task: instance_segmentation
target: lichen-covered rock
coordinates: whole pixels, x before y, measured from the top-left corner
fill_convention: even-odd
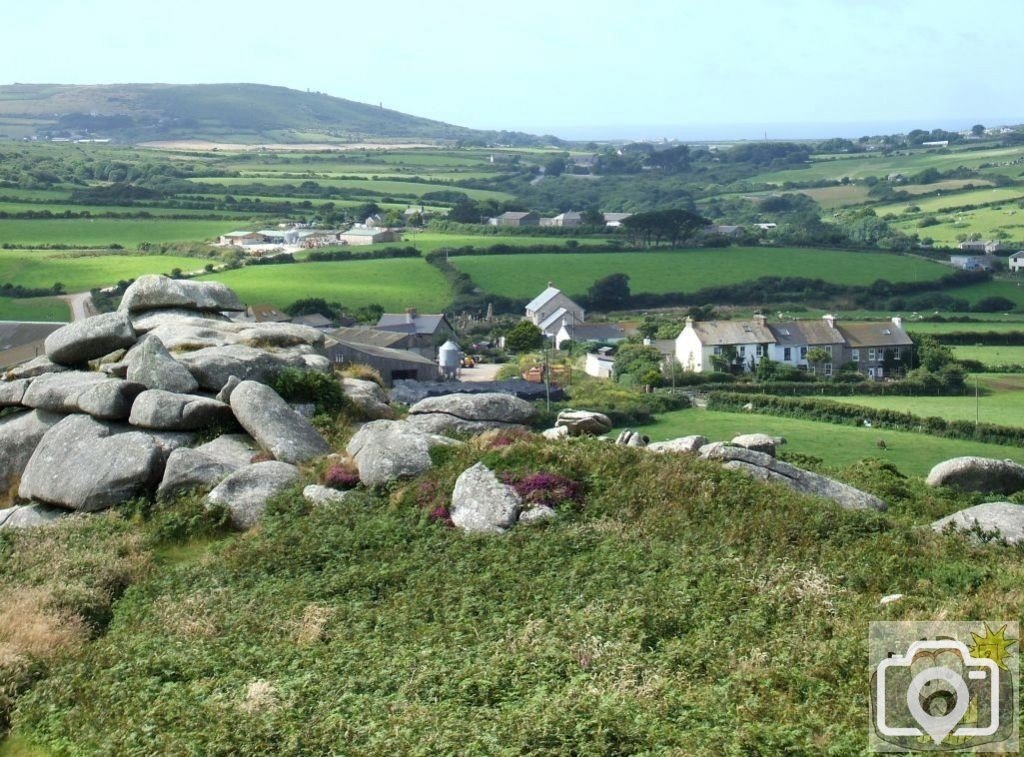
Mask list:
[[[556,426],[542,431],[542,435],[545,439],[552,440],[557,440],[569,438],[570,435],[568,426]]]
[[[129,314],[134,329],[140,334],[145,333],[164,325],[185,322],[192,322],[204,319],[211,322],[228,323],[229,319],[221,314],[209,311],[200,313],[194,310],[183,308],[165,308],[140,311]]]
[[[933,487],[946,486],[966,492],[990,492],[1004,494],[1010,494],[1024,489],[1024,466],[1008,459],[1004,460],[970,456],[964,456],[950,459],[938,464],[932,468],[926,480],[926,484]]]
[[[631,429],[625,429],[620,432],[615,441],[615,445],[639,448],[645,448],[649,443],[649,437],[641,434]]]
[[[325,334],[317,329],[305,325],[286,323],[260,323],[248,327],[238,332],[237,337],[238,343],[259,348],[280,348],[301,345],[308,345],[319,348],[323,348],[325,341]]]
[[[1009,545],[1016,545],[1024,542],[1024,506],[1007,502],[990,502],[964,509],[934,522],[931,527],[940,533],[948,529],[974,533],[979,536],[996,534]]]
[[[377,420],[363,425],[350,440],[346,449],[356,462],[361,482],[369,487],[382,486],[403,477],[415,476],[429,469],[433,465],[428,451],[434,446],[459,444],[455,440],[417,430],[404,421]]]
[[[652,443],[647,446],[648,451],[660,453],[672,453],[695,454],[703,447],[708,444],[708,440],[705,436],[699,435],[689,435],[691,436],[680,437],[670,440]]]
[[[216,400],[229,404],[231,394],[237,386],[242,382],[237,376],[231,375],[216,396]]]
[[[447,395],[426,398],[410,407],[407,421],[414,427],[422,431],[435,434],[450,431],[461,433],[475,434],[492,429],[525,429],[524,424],[533,418],[536,413],[534,406],[527,402],[511,395],[496,393],[456,393]]]
[[[109,378],[103,373],[71,371],[45,375],[35,378],[26,390],[21,403],[27,407],[59,413],[86,413],[102,419],[119,420],[127,418],[135,398],[145,387],[119,379]]]
[[[613,425],[608,416],[598,412],[582,410],[564,410],[559,413],[556,420],[556,426],[564,426],[568,428],[570,436],[599,436],[610,432]]]
[[[9,381],[0,381],[0,408],[12,407],[21,405],[25,393],[32,379],[17,379]]]
[[[0,510],[0,530],[7,529],[22,529],[35,528],[51,524],[68,515],[68,511],[40,504],[20,505]]]
[[[550,521],[557,518],[557,514],[555,510],[545,505],[536,505],[528,509],[522,511],[518,518],[518,523],[522,525],[530,525]]]
[[[343,491],[316,484],[306,486],[303,490],[303,497],[314,506],[319,506],[329,504],[335,504],[344,501],[350,492],[348,491]]]
[[[743,434],[735,436],[731,442],[733,445],[774,456],[776,452],[776,446],[785,442],[779,437],[774,437],[761,433],[755,433],[751,434]]]
[[[119,308],[121,312],[135,312],[155,309],[174,308],[202,311],[243,311],[244,306],[232,290],[218,282],[211,282],[173,279],[158,275],[145,275],[140,277],[125,291]]]
[[[63,419],[46,431],[30,458],[20,482],[19,497],[85,512],[101,510],[120,503],[149,490],[161,474],[162,452],[152,436],[97,420],[85,415],[72,415]]]
[[[231,393],[230,406],[238,422],[258,443],[278,460],[291,463],[303,463],[331,452],[329,446],[307,419],[297,413],[270,387],[254,381],[242,381]]]
[[[15,413],[0,418],[0,496],[7,491],[23,473],[36,447],[48,430],[61,420],[63,416],[43,411],[35,410]]]
[[[46,374],[71,371],[69,367],[55,363],[44,355],[40,355],[26,362],[7,370],[4,374],[4,379],[10,381],[21,379],[34,378]]]
[[[162,479],[157,491],[158,496],[166,496],[180,491],[191,490],[209,491],[228,476],[243,467],[228,464],[196,449],[180,448],[173,451],[168,458]]]
[[[166,392],[161,389],[148,389],[136,398],[128,421],[131,425],[165,431],[193,431],[222,423],[231,419],[231,408],[222,402],[195,394],[178,394],[174,392]]]
[[[46,337],[44,344],[46,356],[55,363],[66,365],[72,365],[86,362],[103,356],[115,350],[131,346],[136,340],[137,336],[127,315],[123,313],[106,313],[70,323],[56,330]]]
[[[450,512],[453,525],[465,531],[477,533],[502,533],[517,522],[522,506],[521,498],[512,487],[501,482],[490,469],[480,462],[461,473],[457,480],[452,495]]]
[[[199,387],[197,381],[186,367],[174,359],[159,339],[148,336],[141,339],[126,357],[127,368],[126,375],[128,380],[144,385],[148,389],[157,389],[187,394],[195,392]]]
[[[296,482],[300,474],[297,467],[283,462],[269,461],[250,465],[231,474],[217,485],[207,496],[205,500],[207,506],[219,506],[227,509],[233,527],[244,530],[251,528],[258,523],[265,509],[268,500]]]
[[[213,392],[219,392],[232,376],[245,380],[269,383],[285,368],[296,365],[295,361],[258,349],[242,345],[229,345],[221,347],[208,347],[179,355],[177,359],[193,374],[202,389]]]
[[[394,412],[388,401],[387,393],[379,385],[372,381],[353,378],[341,378],[341,385],[346,396],[361,412],[363,416],[371,420],[389,419],[394,417]]]

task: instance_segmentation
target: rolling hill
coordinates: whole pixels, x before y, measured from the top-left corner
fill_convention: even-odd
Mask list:
[[[218,142],[257,143],[265,142],[288,143],[339,142],[370,139],[401,140],[458,140],[482,143],[532,144],[542,140],[529,134],[474,130],[324,94],[258,84],[209,84],[187,85],[155,84],[68,85],[56,84],[15,84],[0,86],[0,137],[16,138],[38,136],[107,138],[121,142],[194,139]]]

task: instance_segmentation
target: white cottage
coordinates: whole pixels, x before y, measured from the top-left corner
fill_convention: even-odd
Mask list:
[[[545,336],[554,337],[559,331],[563,324],[568,323],[572,326],[584,323],[585,310],[549,282],[548,287],[526,306],[526,318],[541,329]]]
[[[685,327],[676,339],[676,357],[684,370],[696,372],[710,372],[714,370],[713,357],[725,354],[728,348],[735,348],[737,362],[742,364],[744,370],[753,370],[761,359],[776,342],[776,338],[766,324],[764,316],[755,316],[751,321],[716,321],[696,322],[691,318],[687,318]]]

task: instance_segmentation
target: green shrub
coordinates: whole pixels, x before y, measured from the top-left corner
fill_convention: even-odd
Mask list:
[[[308,371],[295,368],[287,368],[279,373],[270,384],[285,401],[299,403],[314,403],[318,414],[336,415],[345,408],[348,402],[340,384],[333,375],[316,371]]]

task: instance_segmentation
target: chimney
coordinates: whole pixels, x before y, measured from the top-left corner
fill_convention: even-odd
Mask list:
[[[902,317],[898,316],[891,317],[891,322],[898,328],[902,328]]]
[[[822,316],[822,317],[825,322],[829,328],[835,328],[835,316],[831,314],[826,314]]]
[[[547,283],[547,287],[549,288],[553,288],[553,282],[549,280]]]
[[[765,326],[766,322],[766,315],[758,313],[753,315],[753,320],[760,326]]]
[[[692,328],[694,321],[694,320],[691,316],[687,316],[685,320],[685,326],[688,327]]]
[[[414,324],[417,314],[415,308],[406,308],[405,312],[406,316],[406,324]]]

